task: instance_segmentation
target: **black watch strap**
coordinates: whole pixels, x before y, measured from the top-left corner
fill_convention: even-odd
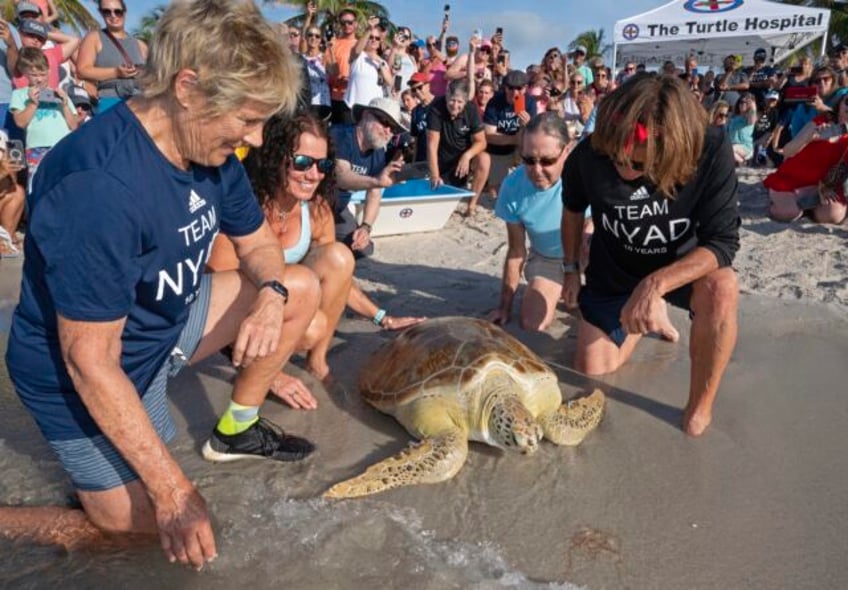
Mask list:
[[[287,289],[283,284],[276,280],[270,280],[261,284],[259,287],[260,290],[264,288],[270,288],[280,295],[283,299],[285,304],[288,301],[289,293]]]

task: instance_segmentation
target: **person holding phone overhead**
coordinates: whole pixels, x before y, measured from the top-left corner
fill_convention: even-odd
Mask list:
[[[98,8],[106,26],[102,29],[89,32],[84,38],[80,46],[77,66],[80,77],[96,86],[98,98],[97,112],[102,113],[126,98],[133,96],[139,92],[138,78],[147,59],[148,49],[146,44],[128,34],[125,28],[127,10],[124,0],[100,0]]]

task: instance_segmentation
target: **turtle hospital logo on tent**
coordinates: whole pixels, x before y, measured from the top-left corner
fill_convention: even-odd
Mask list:
[[[744,0],[690,0],[683,5],[685,10],[696,13],[703,13],[710,14],[729,11],[738,8],[744,4]]]
[[[680,23],[626,23],[622,29],[622,37],[627,41],[634,41],[638,38],[655,40],[715,34],[724,36],[752,32],[769,33],[789,31],[796,32],[800,29],[818,29],[824,25],[824,10],[813,15],[798,13],[772,18],[757,16],[746,16],[744,12],[737,14],[732,14],[716,19],[691,20]],[[744,0],[690,0],[683,5],[687,11],[704,15],[727,12],[738,8],[744,4]]]

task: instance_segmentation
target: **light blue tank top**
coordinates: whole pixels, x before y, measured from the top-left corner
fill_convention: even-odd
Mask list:
[[[301,205],[301,233],[298,242],[290,248],[284,249],[284,256],[286,264],[292,264],[299,263],[305,257],[308,252],[311,241],[311,228],[308,202],[302,200]]]

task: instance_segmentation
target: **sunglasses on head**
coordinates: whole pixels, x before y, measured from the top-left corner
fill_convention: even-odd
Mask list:
[[[322,158],[320,159],[301,154],[294,154],[291,160],[291,164],[293,169],[301,172],[309,170],[314,165],[316,165],[319,172],[326,174],[332,172],[334,165],[334,160],[327,158]]]
[[[121,8],[113,9],[106,9],[102,8],[98,11],[105,17],[121,17],[125,15],[125,10]]]

